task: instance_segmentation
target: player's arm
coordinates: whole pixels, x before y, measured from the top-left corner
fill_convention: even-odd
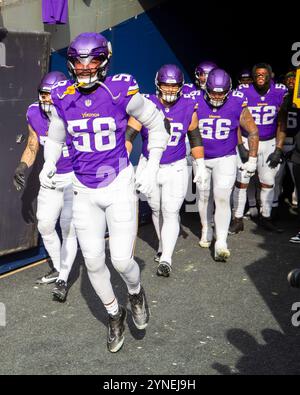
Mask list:
[[[42,170],[40,174],[40,182],[43,187],[48,188],[55,188],[55,182],[51,180],[51,179],[56,172],[56,164],[61,156],[63,146],[66,140],[66,132],[64,123],[57,113],[57,112],[54,106],[51,111],[50,123],[48,133],[48,137],[45,143],[44,150],[44,156],[45,162]]]
[[[162,112],[158,110],[154,103],[147,99],[139,93],[135,93],[127,105],[126,110],[127,114],[134,117],[139,122],[148,129],[148,145],[149,157],[145,168],[136,179],[136,186],[139,191],[146,195],[150,195],[156,182],[156,178],[159,167],[159,165],[163,152],[166,148],[169,140],[170,135],[167,129],[170,125],[164,116]]]
[[[259,142],[259,138],[258,129],[250,112],[248,108],[244,107],[241,113],[239,122],[241,127],[248,133],[248,137],[249,155],[248,159],[242,164],[241,169],[246,171],[247,176],[251,177],[255,173],[257,165],[257,155]]]
[[[268,156],[267,161],[267,162],[271,168],[275,168],[279,165],[278,164],[282,162],[283,152],[282,150],[286,136],[287,114],[287,110],[285,104],[284,102],[280,107],[277,118],[276,142],[276,147],[274,151]]]
[[[259,135],[257,125],[256,125],[252,116],[248,108],[246,106],[242,111],[241,113],[239,122],[241,127],[248,133],[249,156],[250,157],[257,158],[258,147],[259,143]]]
[[[198,117],[196,111],[193,114],[191,122],[188,129],[188,133],[187,133],[191,149],[191,151],[192,155],[195,160],[204,158],[204,150],[202,138],[199,128],[198,123]]]
[[[13,181],[15,188],[19,191],[24,188],[26,183],[25,178],[25,174],[28,168],[32,166],[35,161],[39,147],[39,143],[37,135],[33,129],[28,123],[28,130],[29,132],[26,147],[21,157],[20,163],[18,165],[15,171]]]
[[[29,124],[28,125],[28,131],[29,131],[27,143],[26,147],[22,155],[21,160],[20,162],[24,162],[27,166],[28,168],[32,166],[34,164],[39,148],[39,143],[37,134]]]
[[[197,113],[198,112],[194,111],[191,122],[188,129],[188,136],[192,155],[195,160],[196,166],[195,173],[193,181],[200,183],[204,186],[208,179],[209,175],[206,168],[204,160],[204,150],[202,138],[199,128],[199,123]]]
[[[132,116],[145,127],[149,130],[148,150],[149,152],[149,162],[154,162],[159,164],[162,155],[167,146],[169,139],[170,135],[166,129],[166,124],[164,115],[157,108],[154,103],[149,100],[143,96],[139,93],[136,93],[131,99],[127,105],[126,112],[131,116]]]
[[[127,127],[126,130],[126,139],[125,143],[126,149],[129,155],[131,154],[133,145],[133,142],[137,135],[141,130],[142,126],[140,122],[138,122],[135,118],[131,117],[130,117],[128,121]]]

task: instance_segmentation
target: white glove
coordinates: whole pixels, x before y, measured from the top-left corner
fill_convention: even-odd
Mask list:
[[[242,164],[240,168],[241,170],[245,170],[246,172],[246,176],[248,177],[252,177],[254,174],[256,170],[257,166],[257,157],[249,157],[248,161]]]
[[[43,168],[39,175],[40,183],[41,186],[45,188],[51,189],[55,189],[55,181],[51,178],[55,175],[56,171],[56,167],[53,162],[47,162],[47,160],[44,164]]]
[[[209,174],[206,167],[204,162],[204,158],[200,158],[195,160],[196,164],[195,171],[195,175],[193,181],[193,182],[198,183],[199,183],[201,188],[205,188],[207,185],[208,180],[209,178]]]
[[[135,183],[136,189],[145,195],[150,196],[157,182],[157,172],[158,174],[160,160],[163,152],[162,150],[157,148],[153,148],[150,152],[146,167],[144,168],[136,178]]]

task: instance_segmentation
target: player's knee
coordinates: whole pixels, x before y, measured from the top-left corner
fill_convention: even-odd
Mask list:
[[[56,222],[45,219],[41,219],[39,220],[38,221],[38,229],[40,233],[42,236],[46,236],[49,235],[55,231]]]
[[[131,267],[134,263],[134,261],[132,257],[126,258],[113,257],[112,255],[111,260],[113,265],[116,270],[120,273],[126,273]]]
[[[105,254],[100,255],[102,256],[90,257],[84,256],[85,262],[86,267],[88,272],[91,273],[101,272],[101,271],[105,270]]]

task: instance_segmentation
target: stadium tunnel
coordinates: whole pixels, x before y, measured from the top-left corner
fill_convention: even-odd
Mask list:
[[[297,30],[297,14],[289,14],[289,29],[282,29],[281,21],[284,16],[270,3],[265,3],[264,10],[268,11],[266,16],[256,22],[255,17],[256,7],[251,10],[238,8],[236,17],[233,12],[234,8],[224,4],[216,6],[205,3],[201,4],[201,13],[195,11],[195,2],[187,2],[167,0],[157,1],[155,7],[149,8],[149,1],[141,0],[137,3],[145,10],[101,32],[112,42],[113,54],[110,66],[110,74],[127,73],[134,75],[140,86],[141,92],[151,93],[155,91],[154,81],[155,73],[162,64],[175,63],[181,67],[184,72],[186,82],[193,82],[195,65],[204,60],[212,60],[231,74],[235,83],[236,74],[242,69],[262,61],[270,63],[275,73],[275,78],[291,68],[292,48],[299,37]],[[27,106],[37,99],[36,88],[43,74],[48,70],[59,70],[68,75],[66,67],[66,46],[50,51],[50,34],[46,32],[37,33],[8,31],[3,26],[0,37],[0,117],[2,138],[1,149],[2,166],[0,172],[1,189],[0,196],[1,217],[0,222],[0,274],[48,257],[38,236],[35,214],[38,179],[37,175],[41,165],[42,157],[37,161],[29,176],[30,181],[22,197],[13,189],[12,180],[14,170],[25,147],[27,129],[25,115]],[[138,139],[139,143],[135,145],[131,160],[136,166],[140,152],[141,143]],[[142,221],[149,218],[149,207],[143,203],[140,212]],[[86,6],[90,6],[91,2],[85,2]]]

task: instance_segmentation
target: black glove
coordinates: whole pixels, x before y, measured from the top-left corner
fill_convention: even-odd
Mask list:
[[[269,155],[266,162],[270,162],[269,165],[270,168],[275,168],[279,165],[278,164],[282,162],[282,158],[283,154],[282,150],[280,148],[276,147],[275,151]]]
[[[14,178],[13,176],[13,181],[14,185],[17,190],[17,191],[21,191],[25,186],[26,181],[25,180],[25,173],[28,168],[27,164],[24,162],[20,162],[15,171]]]
[[[238,144],[238,150],[242,163],[246,163],[249,159],[249,150],[246,149],[244,145],[244,144],[240,143],[242,144]]]

